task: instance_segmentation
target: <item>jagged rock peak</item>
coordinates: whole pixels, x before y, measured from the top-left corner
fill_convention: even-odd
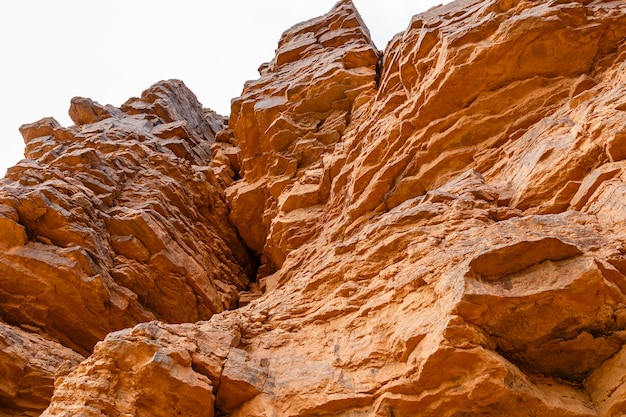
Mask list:
[[[334,38],[336,43],[339,38],[346,40],[350,37],[365,38],[367,42],[373,44],[369,30],[354,4],[351,0],[342,0],[337,3],[327,14],[298,24],[283,33],[278,43],[278,49],[290,49],[299,44],[304,44],[308,38],[310,41],[314,35],[320,43],[324,44],[324,40],[329,41]]]
[[[228,189],[228,197],[231,207],[231,219],[240,231],[243,239],[262,259],[261,276],[269,274],[281,265],[290,248],[299,246],[314,234],[315,225],[291,212],[300,208],[322,205],[328,196],[328,178],[323,174],[325,155],[331,154],[341,139],[353,108],[375,92],[379,53],[371,41],[368,31],[351,2],[339,2],[328,14],[295,26],[283,34],[273,61],[262,69],[260,79],[246,83],[241,96],[233,100],[229,126],[232,130],[233,140],[240,149],[240,176],[244,179]]]

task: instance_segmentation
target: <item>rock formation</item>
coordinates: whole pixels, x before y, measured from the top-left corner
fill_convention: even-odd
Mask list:
[[[213,159],[211,148],[215,133],[224,128],[224,118],[202,108],[193,94],[179,81],[159,82],[119,108],[100,105],[88,99],[74,98],[69,111],[76,125],[64,129],[51,117],[20,128],[26,144],[25,159],[9,170],[0,190],[0,319],[0,339],[21,363],[34,354],[34,363],[49,400],[56,366],[38,366],[41,354],[35,344],[57,344],[50,351],[50,356],[76,364],[76,354],[88,355],[96,344],[110,332],[155,319],[173,322],[194,322],[237,306],[238,292],[247,289],[256,269],[256,261],[242,243],[237,231],[229,220],[224,188],[232,176],[228,167]],[[8,379],[6,388],[0,385],[0,405],[25,410],[38,404],[40,413],[47,405],[46,401],[24,401],[21,393],[12,386],[18,382]],[[26,336],[12,337],[18,330],[5,325],[18,326],[33,333],[34,342],[22,343]]]
[[[326,156],[332,155],[346,128],[355,99],[375,92],[379,54],[370,38],[369,31],[350,1],[338,4],[328,15],[298,25],[283,34],[273,61],[260,67],[261,79],[246,83],[241,97],[233,100],[229,134],[234,136],[234,142],[240,148],[238,172],[242,179],[227,190],[232,219],[247,245],[262,257],[262,274],[271,272],[281,266],[291,249],[299,247],[314,234],[319,224],[315,215],[299,215],[305,209],[315,207],[323,214],[322,204],[327,200],[330,190],[330,178],[326,166]]]
[[[0,367],[8,376],[0,387],[0,406],[7,415],[39,415],[55,388],[44,416],[386,416],[472,416],[613,417],[626,415],[626,207],[626,4],[616,1],[459,0],[413,17],[408,27],[379,53],[351,0],[341,0],[327,15],[296,25],[282,35],[274,60],[260,67],[260,79],[246,84],[227,121],[202,107],[180,81],[161,82],[118,108],[75,98],[69,111],[76,125],[65,129],[49,118],[22,128],[28,157],[9,171],[1,186]]]

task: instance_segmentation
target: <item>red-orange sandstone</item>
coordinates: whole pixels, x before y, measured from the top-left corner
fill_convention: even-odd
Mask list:
[[[22,127],[27,158],[9,171],[0,188],[0,367],[6,376],[0,383],[0,415],[87,416],[424,416],[615,417],[626,415],[626,59],[626,4],[620,1],[459,0],[412,17],[407,30],[393,38],[383,53],[377,50],[351,0],[341,0],[327,15],[296,25],[282,35],[274,60],[260,67],[260,79],[246,83],[227,120],[204,108],[180,81],[160,82],[118,108],[76,97],[69,111],[76,125],[65,128],[50,118]]]

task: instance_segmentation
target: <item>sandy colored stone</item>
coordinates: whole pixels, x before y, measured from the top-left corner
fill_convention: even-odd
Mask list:
[[[23,137],[24,141],[27,145],[31,140],[39,138],[53,135],[54,131],[60,127],[60,125],[54,118],[48,117],[40,120],[36,122],[22,125],[19,130]]]
[[[267,365],[267,361],[262,360],[258,363],[251,361],[246,352],[240,349],[232,348],[226,360],[221,375],[218,389],[216,393],[216,409],[222,413],[227,413],[237,408],[263,391],[268,378],[267,371],[263,365]]]
[[[626,414],[626,395],[624,383],[626,382],[625,375],[625,370],[626,360],[623,347],[618,353],[592,372],[584,382],[597,407],[599,415],[608,416],[616,416]]]
[[[55,379],[65,376],[84,359],[81,355],[55,342],[44,338],[40,336],[0,322],[0,375],[0,414],[5,415],[17,414],[35,416],[41,414],[49,404],[52,395]]]
[[[246,289],[255,264],[229,219],[223,188],[211,168],[204,169],[212,159],[211,148],[216,132],[224,127],[223,117],[201,107],[194,94],[180,81],[171,80],[157,83],[119,108],[104,106],[85,98],[73,98],[69,111],[76,124],[67,128],[48,118],[21,128],[26,144],[26,159],[9,170],[0,189],[0,314],[7,322],[35,328],[82,354],[87,354],[107,333],[157,318],[165,321],[190,322],[208,318],[213,314],[237,306],[238,292]]]
[[[241,96],[233,100],[229,124],[240,152],[241,168],[237,170],[244,181],[236,183],[229,189],[228,199],[232,209],[231,218],[249,247],[262,257],[262,271],[271,271],[281,266],[286,254],[307,239],[302,239],[295,245],[285,245],[280,242],[312,226],[307,222],[299,222],[295,228],[284,224],[282,213],[323,203],[329,195],[319,191],[323,177],[312,178],[311,173],[323,168],[323,155],[332,154],[346,127],[346,119],[358,97],[373,93],[377,75],[376,70],[379,54],[370,38],[369,31],[351,1],[340,1],[328,14],[297,25],[285,32],[280,39],[275,58],[262,68],[260,80],[247,82]],[[282,200],[267,190],[281,178]]]
[[[626,340],[626,183],[620,153],[626,106],[625,44],[626,6],[621,2],[461,0],[413,16],[406,30],[393,38],[381,57],[351,1],[342,0],[327,14],[295,26],[282,35],[274,60],[260,67],[261,79],[247,83],[241,97],[234,99],[228,130],[220,132],[212,161],[193,170],[224,193],[226,202],[167,165],[159,179],[201,187],[212,207],[222,207],[248,248],[260,257],[258,285],[265,295],[251,298],[252,291],[234,291],[244,307],[192,324],[166,324],[156,321],[109,334],[74,372],[57,380],[53,401],[44,415],[223,415],[231,417],[326,416],[424,417],[498,416],[531,417],[616,417],[624,414],[624,344]],[[149,306],[154,282],[132,274],[138,263],[145,262],[162,276],[196,277],[203,265],[169,231],[182,220],[153,208],[144,198],[145,207],[128,204],[108,213],[104,222],[121,263],[115,263],[115,282],[133,291],[141,306]],[[131,125],[175,153],[189,148],[191,161],[207,150],[193,133],[203,125],[195,114],[184,114],[192,102],[163,103],[163,84],[140,99],[131,100],[120,109],[132,117],[99,121],[112,128]],[[66,143],[84,127],[59,128],[45,121],[33,128],[47,135],[27,143],[43,157],[55,141]],[[194,247],[223,257],[228,245],[213,247],[214,236],[229,236],[219,221],[221,234],[197,234]],[[32,216],[45,216],[58,231],[71,209],[59,203],[40,215],[32,203]],[[96,162],[95,153],[77,149],[58,157],[78,167]],[[228,281],[212,279],[216,289],[196,284],[194,295],[225,294]],[[172,279],[162,291],[169,297],[185,295],[184,279]],[[167,195],[181,213],[190,205],[174,186]],[[141,141],[133,144],[147,167],[155,158]],[[33,247],[41,251],[62,237],[49,232]],[[115,186],[98,177],[90,183],[104,195]],[[22,221],[22,213],[2,212],[12,222]],[[48,255],[69,272],[74,265]],[[19,252],[19,237],[5,252]],[[227,259],[239,259],[241,252],[232,249]]]
[[[222,321],[221,324],[170,325],[154,322],[140,324],[134,328],[112,333],[96,346],[93,354],[67,377],[58,379],[52,404],[42,416],[62,415],[67,416],[79,414],[84,416],[119,415],[141,415],[164,416],[181,415],[194,416],[213,416],[214,392],[219,384],[223,367],[231,348],[239,342],[240,336],[236,329],[236,322]],[[89,384],[94,367],[98,369],[99,383]]]
[[[123,116],[119,109],[115,108],[114,106],[108,105],[103,106],[96,102],[88,98],[80,97],[73,97],[70,106],[68,113],[73,122],[77,125],[91,124],[115,116]]]
[[[528,240],[491,248],[471,260],[469,265],[473,272],[487,279],[494,279],[514,273],[541,262],[549,260],[555,261],[583,254],[580,250],[574,246],[564,242],[556,238],[548,237],[535,240]]]

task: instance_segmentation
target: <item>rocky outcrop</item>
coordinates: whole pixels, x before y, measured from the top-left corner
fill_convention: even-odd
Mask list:
[[[184,415],[205,415],[214,409],[213,390],[219,386],[224,362],[242,337],[235,321],[220,317],[210,323],[167,325],[157,322],[143,323],[134,328],[112,333],[101,343],[97,345],[93,355],[75,369],[71,376],[60,382],[61,388],[56,390],[54,401],[45,414],[52,415],[142,415],[161,416]],[[94,366],[99,369],[99,378],[103,383],[94,384],[86,391],[84,383],[93,379]]]
[[[236,306],[239,292],[247,288],[256,266],[229,219],[224,193],[225,179],[232,180],[226,166],[211,159],[215,133],[223,129],[225,119],[202,107],[182,82],[174,80],[158,83],[118,108],[100,105],[88,99],[74,97],[69,111],[76,125],[64,128],[50,117],[20,128],[26,144],[25,159],[9,170],[0,190],[0,315],[8,324],[37,332],[60,344],[55,349],[62,351],[64,345],[85,356],[110,332],[155,319],[172,322],[195,322]],[[45,392],[51,394],[55,368],[52,364],[41,369]],[[48,404],[33,396],[33,404],[40,404],[40,413]],[[0,334],[9,340],[16,327]]]
[[[0,381],[0,415],[14,415],[34,416],[38,415],[48,406],[53,390],[54,379],[64,377],[85,358],[70,349],[59,345],[36,334],[19,329],[0,322],[0,373],[2,377]]]
[[[330,181],[326,160],[341,143],[354,103],[375,93],[379,53],[372,42],[367,28],[351,2],[340,2],[326,15],[300,24],[285,32],[280,39],[275,59],[260,67],[261,79],[246,83],[241,96],[233,100],[228,135],[234,135],[234,143],[239,147],[237,172],[243,179],[228,189],[227,194],[232,209],[231,218],[249,247],[262,257],[261,275],[266,275],[281,267],[288,253],[308,240],[319,226],[314,216],[302,215],[303,209],[316,209],[321,214],[329,193]]]
[[[624,64],[626,57],[626,7],[620,2],[460,0],[413,17],[406,31],[393,38],[382,55],[372,46],[368,32],[350,0],[342,0],[326,15],[298,25],[283,34],[274,61],[261,67],[261,79],[247,84],[241,97],[234,100],[228,128],[216,134],[213,158],[203,170],[218,196],[223,186],[229,207],[215,211],[227,226],[227,215],[262,264],[257,276],[264,295],[242,307],[194,324],[143,323],[108,335],[74,371],[57,379],[51,405],[43,415],[99,415],[358,416],[509,416],[612,417],[626,414],[624,375],[626,332],[626,239],[624,197],[626,170],[622,130],[626,123]],[[15,248],[30,244],[32,232],[13,219],[4,233]],[[206,253],[245,269],[243,249],[231,249],[229,257],[209,246]],[[80,118],[94,123],[107,108],[88,102]],[[132,107],[143,115],[145,99],[121,107],[128,115]],[[226,225],[215,234],[231,245],[227,231]]]

